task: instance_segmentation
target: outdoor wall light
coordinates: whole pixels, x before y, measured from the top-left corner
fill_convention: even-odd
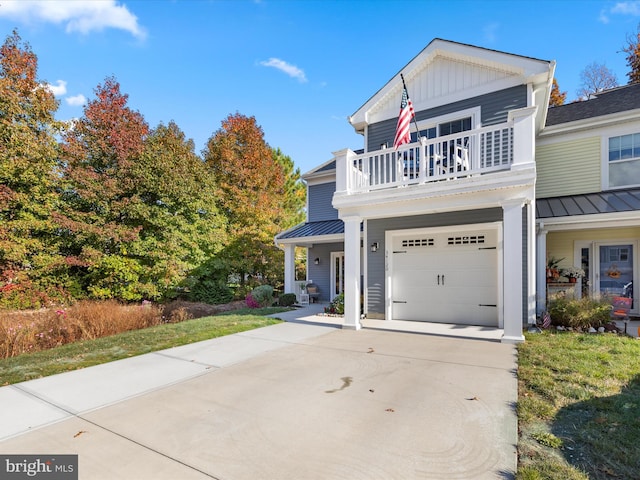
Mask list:
[[[379,247],[379,243],[377,242],[373,242],[370,248],[371,252],[377,252],[377,251]]]
[[[319,258],[315,258],[314,263],[315,265],[319,265],[320,264],[320,260]]]

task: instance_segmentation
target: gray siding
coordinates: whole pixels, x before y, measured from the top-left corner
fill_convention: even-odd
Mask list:
[[[441,116],[463,110],[481,106],[481,119],[482,127],[506,122],[509,110],[526,107],[527,97],[526,86],[522,85],[464,100],[430,109],[416,112],[416,121],[420,121]],[[397,118],[388,120],[368,126],[368,151],[379,150],[383,142],[392,147],[397,122]]]
[[[369,220],[367,224],[367,244],[378,242],[380,246],[377,252],[368,254],[368,277],[367,281],[368,293],[368,312],[375,314],[384,315],[385,301],[385,231],[390,230],[398,230],[414,228],[423,228],[503,221],[502,207],[488,209],[453,212],[420,216],[399,217],[383,219]]]
[[[308,186],[308,207],[309,205],[308,218],[308,222],[314,222],[338,219],[338,212],[332,205],[332,200],[336,187],[335,181],[328,183]]]
[[[329,302],[330,298],[331,284],[330,274],[331,260],[331,252],[344,250],[344,244],[340,242],[338,243],[316,244],[312,247],[308,249],[307,267],[308,271],[307,278],[313,281],[320,289],[320,301],[325,302]],[[315,266],[314,262],[315,257],[320,259],[320,264]]]

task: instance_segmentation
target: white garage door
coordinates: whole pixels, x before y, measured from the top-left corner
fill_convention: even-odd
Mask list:
[[[391,271],[392,317],[397,320],[410,320],[498,327],[497,288],[498,279],[497,264],[497,231],[493,229],[453,232],[393,234]]]

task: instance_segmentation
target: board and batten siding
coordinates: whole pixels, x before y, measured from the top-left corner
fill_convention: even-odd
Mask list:
[[[367,282],[368,314],[375,318],[384,318],[385,310],[385,235],[386,231],[420,228],[451,226],[501,221],[503,217],[502,207],[479,210],[451,212],[427,215],[412,216],[367,220],[367,245],[377,241],[379,245],[378,251],[369,253],[367,257],[368,261]]]
[[[308,222],[314,222],[332,220],[338,219],[338,211],[332,206],[332,200],[336,187],[336,182],[328,182],[330,183],[317,184],[308,186]]]
[[[536,191],[536,198],[542,198],[599,192],[601,188],[602,161],[601,156],[601,137],[592,137],[582,139],[536,146],[536,168],[537,172]]]
[[[522,85],[480,96],[471,98],[425,110],[416,112],[416,122],[438,117],[480,106],[481,110],[481,127],[503,123],[507,121],[509,110],[527,107],[527,93],[526,86]],[[369,125],[367,131],[367,151],[379,150],[384,143],[389,147],[393,146],[397,121],[397,117]],[[410,129],[415,130],[413,123]],[[400,103],[400,98],[398,98],[398,108]]]

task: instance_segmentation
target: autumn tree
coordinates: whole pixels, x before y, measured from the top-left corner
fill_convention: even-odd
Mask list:
[[[607,68],[604,64],[600,64],[593,62],[585,67],[585,69],[580,73],[581,83],[581,87],[577,93],[579,98],[584,100],[589,99],[589,97],[602,91],[618,86],[617,78],[614,72]]]
[[[61,125],[53,119],[58,106],[53,94],[37,76],[37,58],[28,44],[24,43],[15,30],[5,41],[0,50],[0,304],[30,307],[37,306],[59,291],[61,286],[48,280],[64,263],[57,250],[56,239],[56,227],[50,213],[57,208],[56,181],[57,144],[55,137]]]
[[[140,238],[140,227],[130,215],[129,205],[137,184],[130,172],[144,150],[144,144],[149,128],[142,115],[127,106],[128,96],[120,92],[120,84],[113,78],[109,78],[95,89],[96,98],[85,106],[83,116],[73,124],[64,135],[63,144],[65,212],[59,220],[64,228],[62,232],[66,241],[66,253],[77,268],[86,269],[86,287],[94,298],[107,298],[138,299],[156,292],[145,288],[146,282],[140,280],[144,273],[138,257],[131,249],[131,245]]]
[[[626,45],[622,47],[622,51],[626,54],[626,58],[627,64],[630,70],[627,75],[630,84],[640,83],[640,25],[638,25],[635,33],[627,36],[627,41]]]
[[[282,274],[282,263],[281,252],[274,246],[274,238],[279,229],[277,220],[283,218],[283,197],[285,186],[283,170],[275,159],[271,149],[265,141],[263,131],[254,118],[235,113],[223,120],[221,126],[209,140],[203,153],[204,159],[213,173],[217,185],[218,207],[227,220],[228,243],[219,259],[224,261],[223,273],[236,274],[243,285],[248,276],[258,277],[267,282],[274,283]]]
[[[553,107],[554,106],[559,106],[564,104],[566,99],[567,92],[560,92],[559,86],[557,81],[554,77],[552,87],[550,94],[549,106]]]

